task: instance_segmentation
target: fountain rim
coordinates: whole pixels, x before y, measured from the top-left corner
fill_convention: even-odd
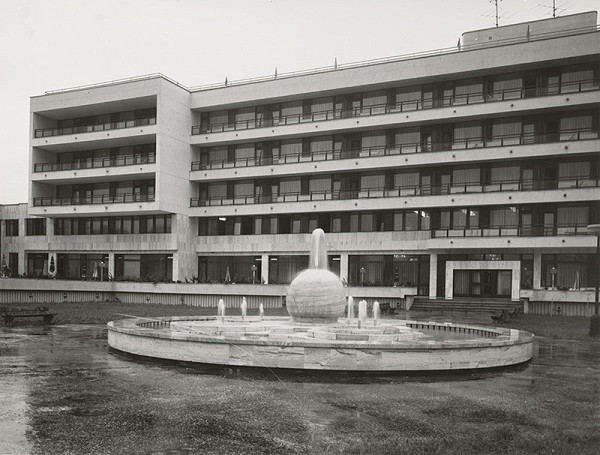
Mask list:
[[[112,321],[107,324],[108,330],[135,336],[186,342],[217,343],[247,345],[288,347],[325,347],[369,350],[370,349],[398,351],[473,349],[522,345],[532,343],[536,335],[526,331],[509,328],[445,322],[386,319],[377,320],[383,325],[394,326],[406,326],[411,328],[444,331],[454,328],[471,330],[489,334],[491,338],[465,339],[455,339],[442,341],[422,340],[405,340],[396,342],[382,341],[355,341],[324,339],[296,338],[281,339],[246,337],[241,334],[237,336],[204,334],[184,331],[160,330],[172,322],[215,322],[215,326],[220,324],[219,316],[173,316],[153,318],[130,318]],[[255,322],[287,322],[292,326],[304,328],[311,327],[327,327],[327,324],[319,325],[298,322],[284,316],[264,317],[262,321],[257,317],[248,317],[243,320],[235,316],[225,316],[225,320],[243,325]],[[140,324],[157,325],[160,327],[144,327]],[[510,337],[517,334],[516,338]]]

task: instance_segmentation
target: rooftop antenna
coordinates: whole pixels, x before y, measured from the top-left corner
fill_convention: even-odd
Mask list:
[[[499,13],[498,2],[503,0],[494,0],[495,8],[495,26],[498,27],[499,25]]]

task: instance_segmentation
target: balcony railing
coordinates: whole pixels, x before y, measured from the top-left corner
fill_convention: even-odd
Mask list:
[[[388,198],[422,196],[457,194],[486,193],[516,191],[520,192],[527,191],[578,188],[599,188],[600,179],[587,177],[562,177],[558,179],[536,180],[529,179],[501,181],[488,184],[477,182],[471,182],[435,185],[408,185],[391,188],[384,187],[337,191],[327,190],[303,193],[299,192],[293,192],[281,193],[275,196],[253,195],[243,195],[231,197],[220,196],[207,199],[191,198],[190,207],[238,205],[316,201],[373,198]]]
[[[77,161],[79,162],[57,163],[36,163],[34,166],[34,172],[45,172],[73,170],[99,168],[125,166],[139,164],[152,164],[156,162],[154,153],[147,156],[135,155],[123,155],[112,157],[93,158]]]
[[[42,197],[35,197],[33,200],[33,206],[59,206],[82,205],[112,204],[142,202],[153,202],[155,198],[154,194],[123,193],[125,194],[111,195],[107,194],[95,196],[66,198]]]
[[[340,150],[327,150],[305,154],[301,153],[281,155],[277,157],[240,158],[233,160],[212,160],[207,162],[195,161],[191,163],[191,171],[248,167],[265,165],[288,164],[294,163],[385,156],[466,149],[499,147],[503,146],[548,143],[563,141],[574,141],[596,139],[600,137],[598,132],[590,128],[564,130],[557,134],[529,134],[494,136],[490,138],[475,137],[455,140],[451,142],[426,144],[420,142],[403,144],[391,147],[381,146],[376,146],[344,151]]]
[[[321,111],[308,114],[296,114],[281,116],[271,119],[252,119],[233,122],[216,123],[192,126],[191,134],[193,135],[252,129],[312,122],[404,112],[427,109],[457,106],[555,95],[567,93],[577,93],[600,89],[600,80],[595,78],[558,84],[551,84],[545,87],[524,87],[491,92],[478,92],[439,98],[427,98],[404,101],[397,103],[380,104],[349,109],[334,109]]]
[[[431,233],[433,238],[458,238],[463,237],[467,238],[480,237],[505,237],[509,236],[528,237],[568,235],[587,235],[587,223],[582,225],[574,224],[562,224],[555,226],[542,225],[522,226],[513,225],[505,226],[494,226],[479,228],[454,228],[432,229]]]
[[[156,124],[156,116],[153,116],[115,122],[103,123],[89,125],[58,128],[53,128],[35,129],[35,138],[39,138],[65,135],[86,133],[129,128],[141,126],[154,125]]]

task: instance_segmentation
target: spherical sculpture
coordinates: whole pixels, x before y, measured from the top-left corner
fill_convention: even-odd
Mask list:
[[[327,253],[323,229],[317,229],[312,233],[310,252],[309,269],[302,272],[293,280],[288,289],[286,303],[288,312],[295,322],[320,323],[327,323],[336,322],[343,313],[346,305],[344,288],[337,275],[327,269]]]
[[[343,313],[346,305],[344,288],[337,275],[325,269],[307,269],[299,274],[292,282],[288,288],[286,302],[288,312],[295,322],[326,323],[336,322]]]

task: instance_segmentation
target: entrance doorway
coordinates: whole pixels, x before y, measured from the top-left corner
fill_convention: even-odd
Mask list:
[[[461,297],[511,297],[511,282],[512,274],[511,270],[454,270],[454,296]]]

